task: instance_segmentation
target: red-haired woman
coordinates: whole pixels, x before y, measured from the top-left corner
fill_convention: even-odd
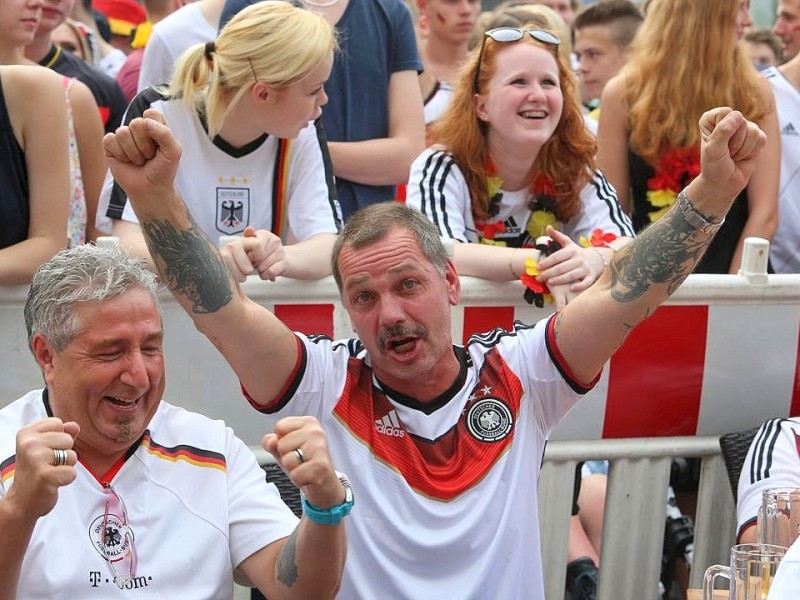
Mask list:
[[[559,39],[547,30],[504,27],[487,31],[482,44],[464,66],[448,111],[433,129],[435,145],[423,152],[412,165],[407,202],[427,215],[446,237],[456,241],[454,255],[458,273],[500,281],[519,278],[536,261],[537,280],[550,286],[558,306],[593,283],[608,263],[612,252],[633,236],[632,224],[619,205],[616,192],[594,165],[595,139],[585,127],[572,72],[558,52]],[[536,247],[539,237],[548,235],[562,248],[542,258]]]

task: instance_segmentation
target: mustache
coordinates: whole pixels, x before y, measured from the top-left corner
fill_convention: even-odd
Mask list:
[[[419,326],[410,327],[402,325],[395,325],[385,329],[380,336],[379,340],[382,347],[386,345],[390,339],[394,338],[411,336],[423,339],[427,338],[427,333],[425,329]]]

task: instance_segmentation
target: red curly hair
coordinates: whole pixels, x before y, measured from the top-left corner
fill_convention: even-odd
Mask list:
[[[567,222],[578,213],[580,206],[580,192],[591,178],[596,168],[595,158],[596,146],[595,138],[586,128],[573,73],[554,46],[540,42],[525,34],[518,43],[528,43],[545,49],[553,55],[558,67],[560,85],[563,96],[563,108],[561,118],[552,136],[541,148],[528,175],[528,180],[531,184],[536,176],[543,176],[551,182],[555,191],[555,211],[558,221]],[[485,38],[482,60],[478,65],[480,46],[474,48],[464,66],[456,83],[453,96],[446,112],[432,127],[432,142],[443,145],[452,155],[464,175],[470,192],[473,214],[479,221],[489,218],[489,201],[487,189],[487,171],[488,159],[487,124],[478,118],[473,93],[475,73],[478,68],[477,87],[478,93],[485,91],[489,80],[494,75],[497,52],[508,43],[496,43],[490,38]]]

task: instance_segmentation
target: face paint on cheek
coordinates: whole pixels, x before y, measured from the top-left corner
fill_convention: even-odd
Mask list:
[[[446,19],[441,14],[437,12],[436,15],[436,19],[439,23],[443,25],[446,23]]]

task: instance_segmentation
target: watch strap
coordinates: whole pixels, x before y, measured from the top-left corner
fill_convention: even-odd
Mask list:
[[[689,199],[685,188],[678,193],[677,202],[678,208],[686,222],[695,229],[701,231],[710,235],[716,233],[725,221],[724,216],[720,222],[712,222],[695,208]]]
[[[350,513],[352,503],[345,502],[339,505],[326,509],[321,509],[309,503],[305,496],[301,496],[304,515],[312,521],[319,524],[330,525],[338,525],[344,517]]]
[[[306,499],[305,495],[301,494],[301,502],[305,516],[315,523],[327,525],[338,525],[344,517],[350,514],[354,501],[353,492],[352,487],[347,476],[343,473],[336,471],[336,474],[342,484],[345,491],[345,500],[341,504],[325,509],[318,508],[312,504]]]

